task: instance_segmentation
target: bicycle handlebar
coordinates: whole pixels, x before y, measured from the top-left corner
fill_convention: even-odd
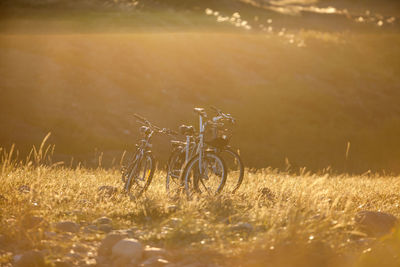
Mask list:
[[[147,121],[145,118],[135,113],[133,116],[137,118],[137,119],[145,122],[146,121]]]
[[[156,132],[165,134],[170,135],[179,135],[177,132],[166,128],[161,128],[155,125],[150,122],[145,118],[135,113],[134,116],[135,117],[137,118],[139,122],[146,125],[154,131]]]
[[[175,136],[179,135],[178,132],[175,131],[170,129],[164,128],[163,128],[161,132],[166,134],[169,135],[175,135]]]
[[[221,110],[214,106],[210,106],[211,109],[216,112],[219,113],[221,112]]]
[[[213,118],[213,121],[217,121],[222,119],[226,119],[232,121],[230,122],[235,123],[235,119],[229,114],[224,113],[219,109],[214,106],[209,107],[217,113],[217,116]]]
[[[153,124],[145,118],[135,113],[134,116],[135,117],[137,118],[140,123],[144,124],[153,129],[160,132],[161,128],[156,126],[156,125]]]

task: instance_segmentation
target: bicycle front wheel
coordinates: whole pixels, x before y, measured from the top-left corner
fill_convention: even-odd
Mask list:
[[[129,170],[124,188],[127,192],[131,192],[139,196],[145,192],[148,188],[152,180],[154,174],[155,168],[155,162],[154,158],[151,153],[144,153],[144,155],[136,160],[133,165]]]
[[[222,158],[214,153],[206,152],[202,158],[198,155],[192,158],[186,165],[182,173],[182,179],[184,182],[185,190],[188,196],[191,196],[194,192],[201,193],[206,193],[209,195],[215,195],[221,192],[225,184],[227,176],[226,168],[225,163]]]

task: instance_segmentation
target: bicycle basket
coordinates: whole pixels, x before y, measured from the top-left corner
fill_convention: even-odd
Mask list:
[[[205,143],[213,147],[221,148],[227,146],[232,136],[231,132],[232,131],[224,126],[226,125],[221,125],[220,127],[215,125],[211,125],[213,126],[208,127],[205,129],[204,138]]]

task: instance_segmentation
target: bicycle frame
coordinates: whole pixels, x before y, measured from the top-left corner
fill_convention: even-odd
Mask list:
[[[135,158],[133,162],[137,162],[139,160],[144,156],[145,152],[147,152],[147,148],[151,147],[151,143],[150,143],[154,130],[151,130],[149,134],[147,135],[146,135],[145,139],[141,139],[140,143],[141,144],[136,146],[138,146],[137,151],[137,153],[135,153]],[[134,167],[129,174],[129,177],[128,184],[130,184],[132,178],[136,172],[138,166],[136,163]],[[143,173],[142,181],[143,180],[145,179],[145,173]],[[147,164],[147,162],[144,163]]]
[[[183,167],[190,159],[196,155],[199,155],[199,165],[200,175],[203,171],[202,166],[204,159],[204,153],[206,146],[204,140],[205,129],[209,123],[214,124],[222,123],[220,121],[224,120],[228,120],[235,121],[229,114],[222,113],[219,109],[213,108],[218,112],[217,116],[213,117],[211,121],[207,121],[207,116],[203,113],[199,113],[199,132],[198,136],[192,136],[186,135],[186,141],[184,146],[181,151],[185,153],[185,161]],[[217,152],[222,150],[211,146],[210,150]]]

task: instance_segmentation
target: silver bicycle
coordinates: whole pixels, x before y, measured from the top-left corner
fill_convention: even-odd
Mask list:
[[[230,130],[226,129],[227,124],[235,124],[235,120],[230,114],[224,113],[220,110],[214,107],[210,107],[218,114],[212,118],[208,133],[209,137],[204,139],[204,142],[206,146],[206,151],[212,151],[219,155],[224,160],[227,173],[227,178],[224,186],[224,190],[230,192],[235,193],[242,183],[244,174],[244,165],[240,156],[236,150],[229,146],[230,136],[232,135]],[[172,147],[172,151],[167,162],[166,189],[169,194],[182,190],[184,182],[179,179],[181,176],[182,170],[188,162],[188,160],[196,154],[200,137],[196,134],[193,126],[181,125],[179,129],[180,134],[184,135],[187,141],[171,141]]]
[[[209,150],[205,144],[204,138],[207,127],[214,127],[215,123],[208,119],[207,115],[203,108],[194,108],[199,117],[199,133],[196,142],[195,149],[195,153],[189,157],[181,172],[180,181],[184,187],[186,193],[189,197],[194,193],[202,193],[204,192],[210,195],[214,195],[221,192],[225,184],[227,176],[226,166],[224,161],[215,151]]]

